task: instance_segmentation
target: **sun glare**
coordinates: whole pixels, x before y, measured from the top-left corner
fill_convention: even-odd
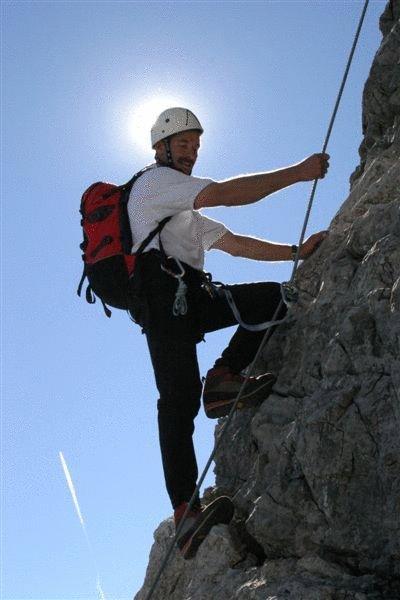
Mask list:
[[[134,144],[142,152],[151,153],[151,142],[150,133],[151,127],[154,123],[157,117],[163,110],[176,106],[185,106],[184,100],[174,97],[165,95],[146,98],[133,107],[130,118],[130,125],[129,127]]]

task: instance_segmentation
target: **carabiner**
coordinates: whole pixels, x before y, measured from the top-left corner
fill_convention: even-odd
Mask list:
[[[175,260],[176,263],[180,269],[180,273],[176,273],[171,270],[167,267],[165,267],[161,262],[161,269],[168,274],[178,279],[182,278],[185,274],[185,270],[180,261],[180,260],[174,257],[169,256],[168,255],[167,260],[171,259]]]

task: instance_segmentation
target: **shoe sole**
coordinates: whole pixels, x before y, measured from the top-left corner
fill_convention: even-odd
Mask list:
[[[234,512],[234,506],[231,500],[227,497],[221,497],[216,500],[205,508],[201,516],[201,522],[197,525],[195,530],[186,542],[180,549],[182,555],[185,560],[191,560],[195,555],[199,547],[210,531],[212,527],[218,524],[228,524],[232,519]]]
[[[247,395],[246,394],[242,395],[236,407],[237,410],[242,410],[258,406],[266,399],[271,392],[276,379],[275,377],[272,377],[253,392]],[[220,399],[212,400],[208,400],[204,405],[204,409],[207,417],[212,419],[224,417],[228,415],[237,397],[237,392],[234,398],[221,400]],[[209,397],[213,397],[210,393]]]

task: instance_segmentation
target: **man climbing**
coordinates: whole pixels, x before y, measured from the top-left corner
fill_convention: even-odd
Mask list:
[[[130,194],[128,210],[135,252],[146,237],[165,217],[171,217],[158,236],[154,237],[140,257],[134,278],[135,296],[132,311],[146,335],[159,395],[158,406],[159,435],[166,486],[174,511],[175,522],[178,526],[195,489],[198,473],[193,442],[194,420],[199,410],[202,388],[195,346],[207,333],[238,323],[223,293],[213,286],[203,270],[205,250],[216,249],[232,255],[260,261],[292,261],[297,250],[296,246],[271,242],[230,232],[223,224],[202,215],[198,209],[219,206],[240,206],[256,202],[268,195],[295,183],[324,177],[329,166],[327,154],[315,154],[297,164],[276,171],[242,176],[220,182],[191,176],[192,170],[196,162],[203,128],[195,115],[189,109],[171,108],[161,113],[151,130],[151,140],[156,162],[135,182]],[[239,326],[226,348],[206,375],[203,392],[205,414],[212,418],[228,415],[243,381],[242,372],[252,361],[263,336],[264,331],[252,331]],[[255,324],[271,319],[281,300],[280,284],[273,282],[261,282],[228,286],[243,322]],[[209,530],[217,522],[228,522],[231,516],[226,504],[216,504],[216,508],[202,509],[198,497],[185,521],[177,542],[184,558],[191,558]],[[275,380],[274,374],[267,373],[259,377],[250,377],[241,399],[241,407],[255,406],[267,397]],[[326,236],[326,232],[319,232],[308,238],[300,249],[300,258],[305,259],[314,252]],[[286,311],[285,305],[277,318],[283,318]]]

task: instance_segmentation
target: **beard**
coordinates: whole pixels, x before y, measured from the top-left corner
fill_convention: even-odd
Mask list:
[[[174,160],[174,164],[175,168],[184,173],[184,174],[191,175],[193,169],[194,163],[193,161],[190,161],[186,159],[179,159],[175,161]]]
[[[155,159],[157,164],[163,166],[169,167],[179,171],[187,175],[191,175],[195,162],[184,158],[180,158],[176,159],[173,156],[173,165],[168,164],[167,159],[159,156],[156,152]]]

